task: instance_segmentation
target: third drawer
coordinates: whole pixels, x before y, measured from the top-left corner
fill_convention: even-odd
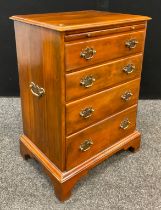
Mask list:
[[[105,118],[117,113],[118,112],[123,110],[137,103],[139,94],[140,80],[140,78],[139,78],[123,84],[110,89],[105,90],[96,94],[90,96],[67,104],[66,107],[66,134],[69,135],[82,129]]]

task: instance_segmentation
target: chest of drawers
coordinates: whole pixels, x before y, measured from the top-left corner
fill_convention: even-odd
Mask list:
[[[27,158],[31,157],[37,159],[51,178],[55,191],[56,196],[62,201],[68,198],[75,183],[93,167],[120,150],[125,150],[130,149],[135,151],[140,145],[140,134],[136,129],[136,118],[140,84],[142,63],[147,22],[150,18],[143,16],[120,14],[96,11],[81,11],[75,12],[26,15],[20,15],[11,17],[14,21],[18,62],[20,91],[22,108],[23,128],[23,134],[20,138],[20,150],[23,157]]]

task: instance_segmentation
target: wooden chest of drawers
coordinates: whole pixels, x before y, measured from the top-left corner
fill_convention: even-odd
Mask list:
[[[140,84],[141,72],[147,21],[149,17],[94,11],[81,11],[77,12],[25,15],[13,16],[15,28],[19,73],[20,88],[22,107],[23,127],[24,133],[20,139],[20,149],[22,156],[26,158],[31,157],[36,158],[42,165],[51,178],[57,197],[61,200],[65,200],[70,196],[71,190],[80,177],[86,174],[88,170],[118,151],[130,149],[136,150],[140,145],[140,134],[136,129],[136,118]]]

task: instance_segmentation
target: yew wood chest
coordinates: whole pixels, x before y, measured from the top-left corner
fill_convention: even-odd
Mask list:
[[[117,14],[100,11],[80,11],[78,12],[52,13],[48,14],[19,15],[11,17],[14,21],[19,73],[19,79],[22,109],[23,125],[23,134],[20,138],[20,150],[23,157],[26,158],[32,157],[37,159],[51,178],[55,191],[56,196],[62,201],[68,198],[75,183],[93,167],[120,150],[125,150],[130,149],[134,151],[140,147],[140,134],[136,129],[136,120],[144,46],[146,31],[148,17],[142,16],[122,14]]]

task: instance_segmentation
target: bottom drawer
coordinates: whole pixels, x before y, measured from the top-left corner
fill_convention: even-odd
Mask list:
[[[98,123],[79,132],[68,137],[67,136],[66,147],[66,169],[69,170],[90,158],[95,155],[99,152],[109,147],[117,142],[123,138],[131,134],[134,132],[136,125],[136,121],[137,105],[134,106],[113,116]]]

